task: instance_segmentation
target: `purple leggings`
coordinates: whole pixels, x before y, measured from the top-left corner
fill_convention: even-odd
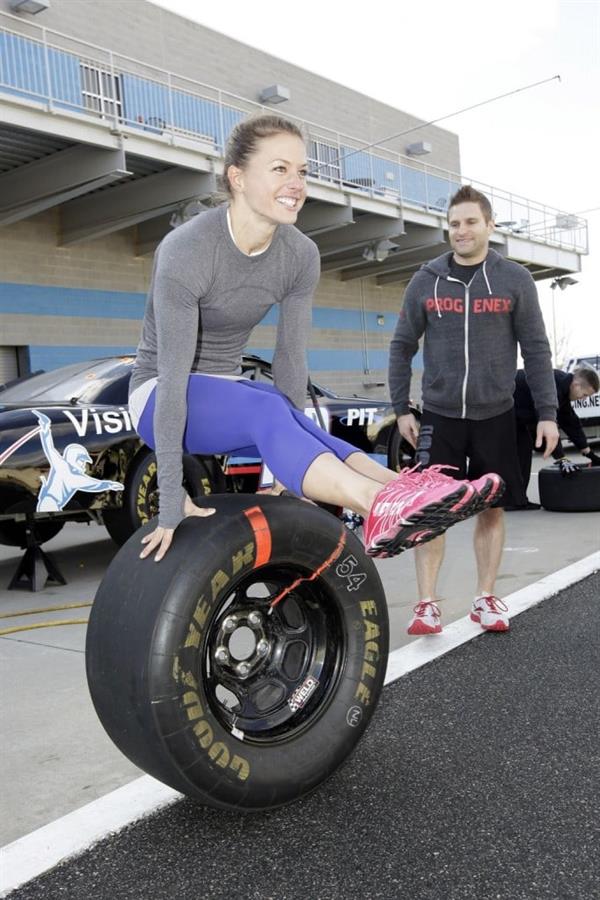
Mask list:
[[[238,381],[192,373],[188,379],[187,398],[188,412],[183,444],[184,452],[204,455],[223,454],[254,447],[280,482],[293,492],[301,495],[304,477],[311,463],[321,454],[330,452],[342,461],[358,451],[355,447],[327,433],[294,407],[284,395],[272,385],[245,380]],[[140,436],[148,446],[155,450],[154,430],[153,425],[156,388],[153,389],[144,408],[137,427]]]

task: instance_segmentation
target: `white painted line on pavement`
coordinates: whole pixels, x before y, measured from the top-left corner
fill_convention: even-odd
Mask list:
[[[134,822],[177,800],[182,795],[149,776],[145,775],[111,792],[79,809],[11,843],[0,849],[0,897],[88,848],[94,843]],[[443,634],[419,639],[389,654],[385,683],[390,683],[481,634],[481,628],[466,617],[445,626]],[[527,587],[503,598],[507,604],[511,618],[600,569],[600,551],[554,573]]]
[[[67,859],[87,849],[95,842],[172,802],[181,798],[181,794],[145,774],[124,786],[115,790],[7,845],[0,849],[0,897],[4,897],[9,892],[33,878],[37,877]]]

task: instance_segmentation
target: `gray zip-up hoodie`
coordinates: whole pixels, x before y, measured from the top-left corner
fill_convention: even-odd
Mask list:
[[[521,349],[528,381],[540,420],[555,420],[557,403],[550,349],[533,279],[527,270],[490,249],[482,267],[478,269],[468,285],[450,275],[451,252],[442,255],[421,267],[411,280],[405,292],[404,302],[390,347],[389,380],[392,403],[397,416],[408,413],[412,358],[417,352],[419,339],[424,333],[422,394],[424,409],[451,418],[487,419],[512,409],[517,363],[517,343]]]

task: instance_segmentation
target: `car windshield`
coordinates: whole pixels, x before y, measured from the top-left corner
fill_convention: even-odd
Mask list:
[[[116,378],[129,372],[134,361],[132,356],[119,359],[99,359],[69,365],[50,372],[46,372],[12,383],[5,389],[0,391],[0,404],[8,404],[40,402],[70,403],[76,401],[84,403],[92,403],[102,390]]]

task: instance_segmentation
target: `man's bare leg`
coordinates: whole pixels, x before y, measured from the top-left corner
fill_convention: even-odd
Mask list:
[[[493,595],[497,575],[502,557],[505,535],[504,514],[502,508],[491,508],[481,512],[477,517],[474,535],[474,547],[477,564],[478,581],[477,595]]]
[[[419,600],[436,600],[437,581],[445,551],[445,536],[443,535],[415,548],[415,562]]]
[[[498,508],[489,508],[478,515],[474,536],[474,544],[478,574],[478,583],[477,594],[472,607],[470,617],[486,631],[504,632],[509,630],[510,624],[507,607],[504,601],[494,596],[494,588],[502,556],[505,531],[503,510]]]

